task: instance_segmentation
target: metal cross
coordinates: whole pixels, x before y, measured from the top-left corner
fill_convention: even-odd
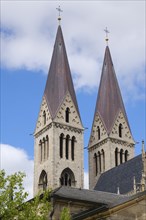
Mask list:
[[[109,41],[108,36],[109,32],[110,33],[107,28],[107,26],[104,30],[106,34],[106,39],[105,39],[107,43],[108,46],[108,39]]]
[[[62,10],[61,10],[60,6],[57,8],[56,9],[59,13],[58,20],[60,24],[61,16],[60,18],[60,13],[64,11]]]

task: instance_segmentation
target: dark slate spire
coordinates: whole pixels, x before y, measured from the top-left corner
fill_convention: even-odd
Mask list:
[[[104,60],[102,70],[101,79],[99,89],[96,106],[95,114],[98,113],[99,113],[106,128],[109,135],[115,120],[120,110],[124,115],[126,121],[130,130],[130,128],[127,117],[119,87],[114,68],[110,52],[109,48],[107,45],[105,52]]]
[[[59,24],[58,28],[53,53],[51,62],[47,81],[44,94],[52,117],[53,118],[56,116],[57,112],[65,97],[67,93],[68,92],[69,92],[79,116],[80,117],[79,111],[78,107],[75,93],[73,84],[69,65],[66,52],[61,26]]]

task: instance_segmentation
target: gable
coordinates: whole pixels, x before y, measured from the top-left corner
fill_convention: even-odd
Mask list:
[[[114,124],[110,133],[110,137],[114,138],[119,139],[119,138],[123,140],[134,144],[134,141],[129,127],[127,123],[127,121],[124,116],[124,115],[120,110],[115,120]],[[119,137],[119,127],[121,123],[122,129],[121,137]]]
[[[101,118],[97,112],[96,115],[97,116],[95,116],[93,124],[90,138],[89,145],[93,145],[99,142],[107,137],[107,132],[103,123],[101,119]],[[100,129],[100,138],[97,136],[99,136],[98,131],[99,133],[98,129]]]
[[[51,115],[50,115],[47,103],[45,97],[43,97],[41,105],[39,114],[36,126],[35,133],[35,134],[44,128],[50,123],[51,123],[52,119],[51,121]],[[46,123],[44,123],[44,111],[46,114]]]
[[[74,127],[83,128],[82,125],[79,114],[78,113],[76,109],[73,101],[69,93],[67,93],[60,107],[54,120],[56,122],[68,125]],[[66,111],[68,107],[69,111],[69,122],[66,122]]]

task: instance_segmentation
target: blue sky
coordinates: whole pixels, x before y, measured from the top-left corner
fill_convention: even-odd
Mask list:
[[[133,136],[137,143],[135,149],[136,155],[141,153],[141,140],[146,140],[145,129],[145,65],[145,1],[51,1],[33,1],[1,1],[1,101],[1,149],[2,147],[1,156],[2,161],[1,167],[6,169],[9,173],[13,171],[17,171],[19,167],[27,173],[30,168],[33,172],[33,134],[45,86],[58,24],[56,7],[60,4],[63,10],[61,23],[69,61],[76,92],[78,103],[83,124],[86,127],[84,141],[84,147],[87,147],[92,124],[101,71],[105,47],[105,34],[103,30],[107,26],[110,31],[109,38],[109,45],[115,69],[121,90]],[[88,169],[88,162],[87,149],[85,149],[85,168],[86,174]],[[23,166],[28,162],[28,170]],[[20,160],[16,163],[18,156]]]

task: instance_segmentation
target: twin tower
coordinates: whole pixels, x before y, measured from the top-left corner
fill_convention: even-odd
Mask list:
[[[34,135],[35,140],[34,149],[34,194],[35,194],[48,188],[54,189],[62,185],[80,188],[83,188],[84,174],[84,165],[83,167],[84,158],[83,151],[84,145],[83,141],[84,129],[81,119],[76,97],[65,47],[61,26],[59,24],[57,32],[51,63],[42,101]],[[100,174],[134,157],[134,143],[121,95],[108,46],[106,46],[101,78],[100,83],[94,117],[89,143],[88,147],[89,157],[89,188],[93,189],[97,182]]]

